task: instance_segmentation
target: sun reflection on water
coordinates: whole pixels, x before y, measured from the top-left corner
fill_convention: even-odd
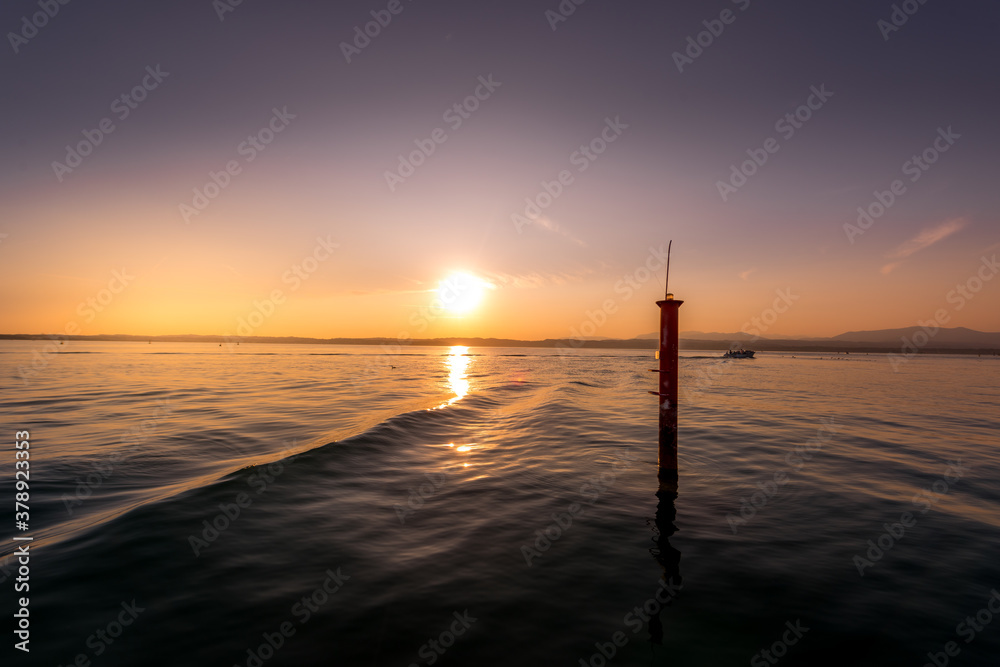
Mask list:
[[[452,346],[446,361],[446,365],[449,372],[448,381],[450,390],[456,395],[435,409],[443,408],[453,404],[468,394],[470,385],[467,376],[467,370],[471,359],[466,356],[469,348],[465,346]]]

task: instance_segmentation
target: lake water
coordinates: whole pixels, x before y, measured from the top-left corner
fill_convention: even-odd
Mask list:
[[[574,665],[924,665],[995,665],[1000,655],[1000,359],[920,355],[894,370],[885,356],[762,353],[754,360],[721,360],[715,352],[682,352],[678,488],[658,487],[654,359],[651,351],[442,348],[407,347],[390,356],[377,347],[71,342],[52,355],[44,341],[2,341],[0,346],[3,446],[0,495],[6,508],[14,504],[14,431],[30,431],[30,530],[19,534],[8,510],[6,534],[30,535],[30,657],[15,651],[8,631],[3,664],[58,665]],[[0,541],[3,614],[15,613],[16,542]]]

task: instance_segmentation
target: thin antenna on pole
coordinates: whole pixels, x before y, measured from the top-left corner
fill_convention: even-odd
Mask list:
[[[672,239],[668,244],[668,257],[666,270],[665,293],[665,299],[669,298],[669,278],[670,256],[671,249],[672,243]]]

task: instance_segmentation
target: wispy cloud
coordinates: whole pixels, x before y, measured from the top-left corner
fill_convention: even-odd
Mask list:
[[[237,277],[241,279],[245,278],[242,274],[233,267],[227,264],[218,265],[227,270]]]
[[[532,221],[535,225],[547,231],[563,236],[579,246],[586,246],[586,243],[580,239],[551,219],[545,216],[540,216]]]
[[[921,232],[886,254],[886,259],[897,260],[884,265],[881,269],[881,273],[886,276],[902,264],[903,260],[922,250],[939,242],[959,231],[966,225],[966,221],[960,217],[945,222]]]
[[[753,268],[743,271],[738,274],[742,281],[747,281],[750,275],[756,272],[757,268]]]
[[[553,272],[532,272],[516,274],[506,273],[485,273],[486,277],[493,283],[499,287],[504,287],[534,289],[548,285],[563,285],[582,281],[588,277],[601,273],[597,270],[586,266],[575,269]]]
[[[887,275],[900,266],[902,262],[893,262],[883,266],[880,270],[883,275]]]

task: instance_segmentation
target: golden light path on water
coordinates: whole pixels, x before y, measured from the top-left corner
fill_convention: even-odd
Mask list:
[[[469,388],[469,382],[467,376],[467,370],[471,359],[467,355],[468,351],[468,347],[462,346],[452,346],[447,361],[447,365],[449,372],[449,387],[456,395],[445,403],[442,407],[453,404],[468,394]]]
[[[469,392],[470,385],[467,374],[470,361],[468,354],[469,347],[464,346],[452,346],[446,360],[446,364],[449,374],[448,378],[449,388],[456,395],[435,409],[445,408],[455,403],[466,396]],[[477,447],[474,443],[464,444],[457,446],[453,442],[446,445],[458,452],[466,453]],[[465,462],[463,467],[468,467],[469,463]]]

